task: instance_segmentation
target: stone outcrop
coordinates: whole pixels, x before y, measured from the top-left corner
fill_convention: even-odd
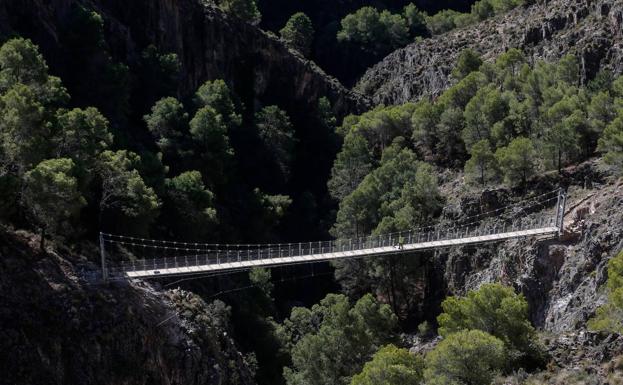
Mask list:
[[[531,60],[541,59],[555,60],[566,54],[575,54],[581,61],[581,80],[591,79],[600,69],[607,68],[618,74],[623,72],[623,3],[615,0],[547,0],[528,7],[519,7],[507,13],[470,26],[417,42],[394,52],[372,68],[360,80],[355,89],[371,97],[375,104],[398,104],[419,99],[424,96],[437,96],[452,84],[450,74],[461,51],[467,47],[480,53],[485,60],[494,60],[498,55],[511,48],[521,48]]]
[[[597,162],[589,162],[569,171],[569,175],[563,178],[563,183],[569,183],[569,195],[565,217],[564,233],[558,238],[544,240],[532,239],[519,239],[475,248],[471,247],[458,248],[441,254],[438,260],[444,267],[444,284],[448,293],[461,294],[474,289],[485,282],[502,282],[512,286],[524,293],[530,305],[532,319],[535,325],[547,331],[557,333],[582,328],[598,306],[605,301],[606,293],[602,288],[607,278],[607,261],[623,249],[623,179],[616,180],[597,171]],[[512,203],[510,191],[498,190],[472,196],[464,194],[457,203],[463,216],[472,214],[473,207],[480,207],[479,211],[487,211]],[[545,191],[555,188],[555,177],[542,177],[531,185],[535,191]],[[586,190],[583,185],[587,180],[591,182]]]
[[[198,0],[123,1],[119,0],[7,0],[0,3],[0,36],[16,33],[30,38],[40,46],[52,69],[58,68],[62,73],[63,61],[63,48],[60,44],[59,33],[68,22],[68,16],[72,6],[80,4],[89,9],[94,9],[104,18],[107,43],[115,60],[132,65],[140,58],[141,50],[151,43],[164,52],[175,52],[180,59],[182,66],[182,77],[179,87],[179,95],[189,95],[208,79],[224,78],[247,103],[275,103],[287,109],[314,110],[319,97],[326,96],[332,101],[336,113],[341,116],[364,109],[367,104],[365,98],[345,88],[335,79],[327,75],[316,65],[288,48],[276,37]]]
[[[190,384],[249,385],[254,384],[253,375],[226,330],[204,317],[208,312],[206,304],[189,293],[155,291],[149,285],[118,282],[107,284],[88,284],[78,277],[75,267],[85,262],[83,257],[72,256],[70,252],[40,252],[32,236],[26,233],[17,234],[2,228],[0,232],[0,358],[0,384]]]

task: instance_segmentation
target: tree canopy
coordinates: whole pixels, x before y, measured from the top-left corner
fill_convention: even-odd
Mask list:
[[[379,304],[371,295],[364,296],[352,306],[344,295],[329,294],[318,304],[313,306],[311,310],[294,308],[289,319],[285,321],[281,334],[287,346],[291,346],[292,367],[284,369],[284,376],[288,385],[303,384],[315,385],[334,384],[348,384],[351,380],[352,376],[360,372],[367,358],[383,344],[391,340],[396,324],[396,317],[388,306]]]
[[[462,330],[445,337],[426,357],[426,367],[424,374],[426,384],[437,385],[461,385],[465,384],[480,385],[489,385],[495,376],[503,371],[505,364],[506,354],[503,342],[495,337],[479,330]]]
[[[248,22],[255,25],[259,24],[261,20],[261,15],[259,10],[257,6],[256,0],[218,0],[217,3],[222,10],[230,14]]]
[[[311,45],[313,41],[314,29],[311,20],[303,12],[299,12],[292,15],[280,32],[281,37],[285,40],[287,44],[298,51],[306,57],[310,54]]]
[[[410,354],[408,350],[399,348],[393,345],[387,345],[378,350],[370,361],[365,364],[362,372],[353,377],[349,385],[390,385],[417,384],[421,382],[423,375],[424,362],[423,358],[417,355]]]
[[[608,261],[608,278],[607,282],[608,298],[608,302],[598,308],[595,315],[589,320],[588,325],[590,329],[618,333],[623,333],[623,251]]]

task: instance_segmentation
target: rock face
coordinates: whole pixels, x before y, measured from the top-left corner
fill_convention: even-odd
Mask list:
[[[525,295],[530,305],[531,317],[535,325],[547,331],[558,333],[582,328],[598,306],[605,301],[606,293],[602,288],[607,278],[607,261],[623,249],[623,181],[611,181],[590,189],[583,189],[584,172],[600,180],[604,177],[583,169],[596,167],[594,163],[587,163],[573,172],[565,218],[565,230],[561,237],[547,240],[527,239],[512,240],[500,244],[474,248],[469,247],[453,250],[439,257],[444,266],[444,282],[449,293],[462,294],[486,282],[500,282],[513,286]],[[492,193],[490,192],[476,198],[476,202],[465,198],[461,206],[485,205],[485,208],[506,205],[503,194],[498,193],[495,199],[496,203],[490,206]],[[542,180],[543,189],[553,185]]]
[[[607,262],[623,249],[623,179],[614,177],[600,167],[598,161],[591,161],[563,171],[562,179],[555,175],[540,177],[530,183],[533,194],[540,194],[554,189],[560,184],[568,187],[568,197],[563,234],[559,238],[541,240],[532,238],[512,240],[496,244],[462,247],[436,253],[428,262],[427,294],[423,306],[426,314],[438,315],[441,310],[439,304],[449,295],[464,295],[485,283],[496,282],[513,287],[527,298],[532,323],[542,332],[544,345],[553,363],[569,370],[586,370],[599,374],[601,382],[606,376],[602,365],[623,354],[623,338],[617,334],[609,335],[587,331],[586,322],[606,300]],[[500,189],[472,193],[456,190],[459,185],[449,179],[442,187],[450,200],[447,205],[453,209],[443,216],[461,219],[512,204],[514,192]],[[409,342],[414,352],[428,351],[436,344],[436,340],[415,338]]]
[[[0,384],[254,384],[252,374],[227,332],[205,320],[198,322],[198,317],[208,313],[204,301],[193,299],[191,293],[157,292],[146,285],[137,286],[127,283],[112,283],[108,285],[88,285],[78,279],[73,266],[81,261],[75,257],[65,259],[54,253],[40,253],[29,236],[13,234],[2,229],[0,233],[0,330]]]
[[[179,87],[179,95],[187,95],[195,91],[205,80],[223,78],[249,102],[278,103],[285,107],[294,106],[301,110],[314,109],[319,97],[326,96],[331,100],[338,115],[357,111],[366,106],[366,99],[346,89],[335,79],[331,78],[312,62],[291,51],[278,39],[245,22],[224,14],[219,10],[204,4],[199,0],[158,0],[154,1],[88,0],[8,0],[0,3],[0,36],[15,33],[31,38],[40,46],[52,69],[58,68],[62,78],[63,56],[58,34],[68,22],[67,18],[71,8],[79,4],[95,10],[104,18],[107,42],[115,60],[131,65],[140,59],[140,51],[152,43],[164,52],[175,52],[182,62],[182,77]]]
[[[615,0],[547,0],[528,7],[519,7],[506,14],[495,17],[477,24],[415,43],[394,52],[372,68],[360,80],[354,89],[371,97],[375,104],[398,104],[419,99],[424,96],[436,96],[452,84],[450,74],[461,51],[467,47],[480,53],[485,60],[491,60],[510,48],[521,48],[531,60],[540,59],[555,60],[566,54],[573,54],[580,58],[583,82],[591,78],[601,69],[606,68],[617,74],[623,72],[623,3]]]

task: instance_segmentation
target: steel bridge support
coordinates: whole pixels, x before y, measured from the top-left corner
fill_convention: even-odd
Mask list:
[[[108,272],[106,264],[106,260],[105,245],[103,233],[100,232],[99,236],[100,254],[101,259],[102,279],[105,281],[109,280],[108,279]]]
[[[567,195],[565,190],[561,188],[559,192],[557,203],[556,220],[556,227],[558,227],[558,234],[559,238],[562,234],[564,229],[564,216],[566,208],[566,201]]]

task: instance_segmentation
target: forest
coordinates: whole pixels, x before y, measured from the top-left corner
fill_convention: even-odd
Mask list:
[[[580,75],[582,63],[576,55],[564,55],[556,61],[537,60],[512,47],[491,61],[472,49],[463,49],[452,71],[452,86],[439,95],[400,105],[380,105],[341,116],[329,96],[318,96],[304,128],[289,107],[247,97],[228,79],[209,79],[186,95],[177,89],[184,68],[178,55],[147,43],[133,65],[117,61],[109,43],[104,16],[86,6],[73,4],[67,28],[59,35],[67,59],[62,78],[53,70],[33,39],[16,34],[0,35],[0,215],[3,228],[31,231],[41,251],[61,244],[97,265],[94,242],[99,231],[162,239],[223,243],[308,241],[321,238],[346,239],[409,230],[445,220],[449,180],[459,179],[461,194],[500,189],[523,197],[544,174],[556,179],[569,167],[598,158],[616,178],[623,174],[623,77],[606,68],[585,83]],[[190,281],[180,286],[199,295],[191,300],[172,290],[195,320],[232,336],[257,384],[301,385],[502,384],[524,375],[528,384],[544,383],[551,357],[543,343],[544,334],[534,325],[526,296],[516,287],[493,281],[461,294],[447,293],[435,312],[423,311],[428,257],[416,258],[409,254],[363,259],[350,259],[316,265],[312,279],[283,283],[283,278],[307,275],[308,265],[286,269],[257,269],[212,281]],[[205,7],[217,7],[234,20],[270,30],[267,34],[312,61],[350,87],[367,68],[393,51],[410,43],[485,20],[533,3],[516,0],[482,0],[451,9],[425,8],[401,2],[337,2],[335,14],[307,2],[287,16],[262,0],[205,0]],[[623,333],[623,252],[607,263],[607,299],[587,323],[591,331]],[[437,343],[426,353],[411,353],[405,335]],[[221,383],[243,383],[230,378]]]

